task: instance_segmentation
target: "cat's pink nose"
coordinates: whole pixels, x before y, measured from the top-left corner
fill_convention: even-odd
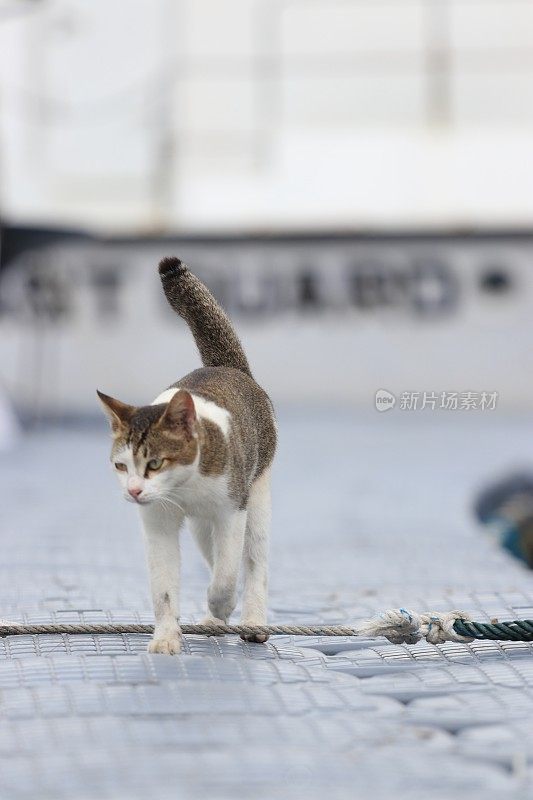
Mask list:
[[[142,493],[143,489],[138,487],[134,487],[132,488],[128,488],[128,492],[132,498],[137,499],[141,493]]]

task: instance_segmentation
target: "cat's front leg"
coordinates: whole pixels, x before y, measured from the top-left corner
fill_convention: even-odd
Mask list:
[[[181,632],[179,624],[179,598],[180,564],[179,533],[183,520],[183,515],[175,510],[170,511],[156,503],[140,508],[144,530],[146,549],[155,621],[154,635],[148,646],[149,653],[176,654],[181,651]]]
[[[213,561],[211,582],[208,591],[208,606],[209,612],[205,622],[216,621],[226,623],[235,607],[237,598],[237,583],[242,560],[244,537],[246,522],[246,510],[239,510],[219,517],[214,523],[212,531],[212,547]]]

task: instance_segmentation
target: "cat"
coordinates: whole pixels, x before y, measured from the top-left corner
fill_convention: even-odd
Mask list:
[[[205,621],[227,622],[236,605],[238,575],[243,564],[244,584],[241,623],[263,625],[266,621],[269,534],[271,514],[270,473],[276,446],[276,425],[272,403],[263,389],[254,380],[244,351],[230,320],[206,287],[178,258],[168,257],[159,262],[159,272],[165,296],[173,309],[188,323],[204,365],[167,388],[150,405],[135,407],[97,391],[112,428],[111,460],[126,499],[138,505],[144,532],[156,629],[147,649],[153,653],[176,654],[180,652],[179,598],[180,566],[179,533],[186,520],[212,574],[207,595],[208,614]],[[257,634],[242,638],[264,642],[268,637]]]

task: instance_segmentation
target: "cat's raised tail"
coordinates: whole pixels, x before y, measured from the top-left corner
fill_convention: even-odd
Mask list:
[[[176,257],[166,257],[159,263],[159,272],[166,297],[170,305],[187,323],[192,333],[204,366],[209,367],[229,367],[237,369],[251,376],[251,371],[244,350],[229,318],[203,283]]]

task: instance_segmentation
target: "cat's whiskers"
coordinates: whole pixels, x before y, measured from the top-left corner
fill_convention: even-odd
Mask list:
[[[182,506],[171,496],[167,494],[161,496],[161,500],[179,508],[182,512],[182,513],[186,513],[185,512]]]
[[[158,499],[162,507],[165,511],[170,511],[171,509],[170,505],[166,502],[165,498],[161,497],[158,498]]]

